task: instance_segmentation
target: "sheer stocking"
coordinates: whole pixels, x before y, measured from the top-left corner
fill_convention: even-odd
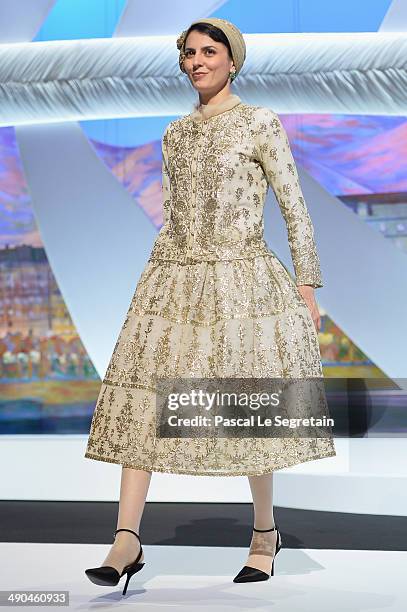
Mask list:
[[[252,476],[248,477],[253,500],[254,516],[254,527],[257,529],[269,529],[275,526],[273,510],[273,473],[259,476]],[[259,569],[267,573],[271,573],[271,567],[277,544],[277,532],[273,531],[262,533],[253,531],[249,554],[245,565]]]
[[[132,530],[139,534],[140,524],[151,479],[152,472],[122,467],[119,509],[117,523],[117,529],[122,528],[127,528]],[[116,534],[114,542],[109,552],[102,565],[116,568],[120,574],[124,567],[135,560],[140,550],[140,543],[134,534],[124,531]],[[141,563],[144,559],[144,552],[139,560]]]

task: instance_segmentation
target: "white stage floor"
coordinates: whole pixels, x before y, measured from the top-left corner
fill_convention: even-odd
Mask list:
[[[274,608],[277,612],[339,612],[368,611],[404,612],[407,608],[407,591],[405,575],[407,564],[407,552],[291,549],[282,549],[278,554],[275,565],[275,576],[264,582],[248,584],[235,584],[232,580],[246,560],[247,548],[222,548],[144,545],[146,567],[131,578],[126,596],[122,596],[125,576],[116,587],[95,586],[86,577],[83,570],[101,564],[111,545],[0,543],[0,589],[68,590],[70,598],[69,609],[83,610],[98,609],[118,609],[124,606],[137,606],[137,611],[183,610],[188,611],[229,612],[233,610],[255,610],[261,612]],[[43,609],[68,609],[63,606],[47,606]],[[0,610],[14,610],[18,606],[3,607]]]

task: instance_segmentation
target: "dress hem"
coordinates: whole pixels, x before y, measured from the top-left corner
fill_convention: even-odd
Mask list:
[[[121,465],[133,469],[164,473],[185,475],[206,476],[255,476],[268,474],[280,469],[290,467],[304,463],[337,455],[336,451],[332,450],[331,452],[316,456],[312,456],[301,461],[295,460],[276,467],[272,470],[257,472],[244,471],[230,473],[232,472],[218,471],[214,472],[204,471],[198,472],[195,470],[185,470],[176,468],[170,469],[172,468],[144,466],[126,462],[122,463],[120,459],[114,459],[110,457],[106,457],[88,452],[84,453],[85,458]]]

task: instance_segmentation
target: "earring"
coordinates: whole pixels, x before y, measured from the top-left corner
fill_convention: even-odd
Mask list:
[[[234,72],[230,72],[229,75],[229,76],[232,82],[236,77],[236,71],[232,71]]]

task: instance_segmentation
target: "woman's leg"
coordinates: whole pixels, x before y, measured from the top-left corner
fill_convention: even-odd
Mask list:
[[[139,534],[140,524],[151,478],[153,472],[122,467],[119,509],[116,529],[123,528],[127,528],[132,530]],[[115,567],[121,573],[125,565],[134,561],[140,549],[140,544],[135,535],[129,532],[124,531],[116,534],[114,542],[105,560],[102,565]],[[144,553],[140,560],[144,560]]]
[[[257,476],[249,476],[248,478],[251,490],[253,500],[254,518],[254,527],[258,529],[268,529],[274,527],[273,502],[273,473]]]
[[[257,529],[269,529],[275,526],[273,511],[273,473],[262,475],[248,477],[253,500],[254,518],[254,527]],[[253,532],[250,549],[246,565],[257,568],[268,573],[271,571],[271,565],[277,541],[276,531],[263,533]]]

